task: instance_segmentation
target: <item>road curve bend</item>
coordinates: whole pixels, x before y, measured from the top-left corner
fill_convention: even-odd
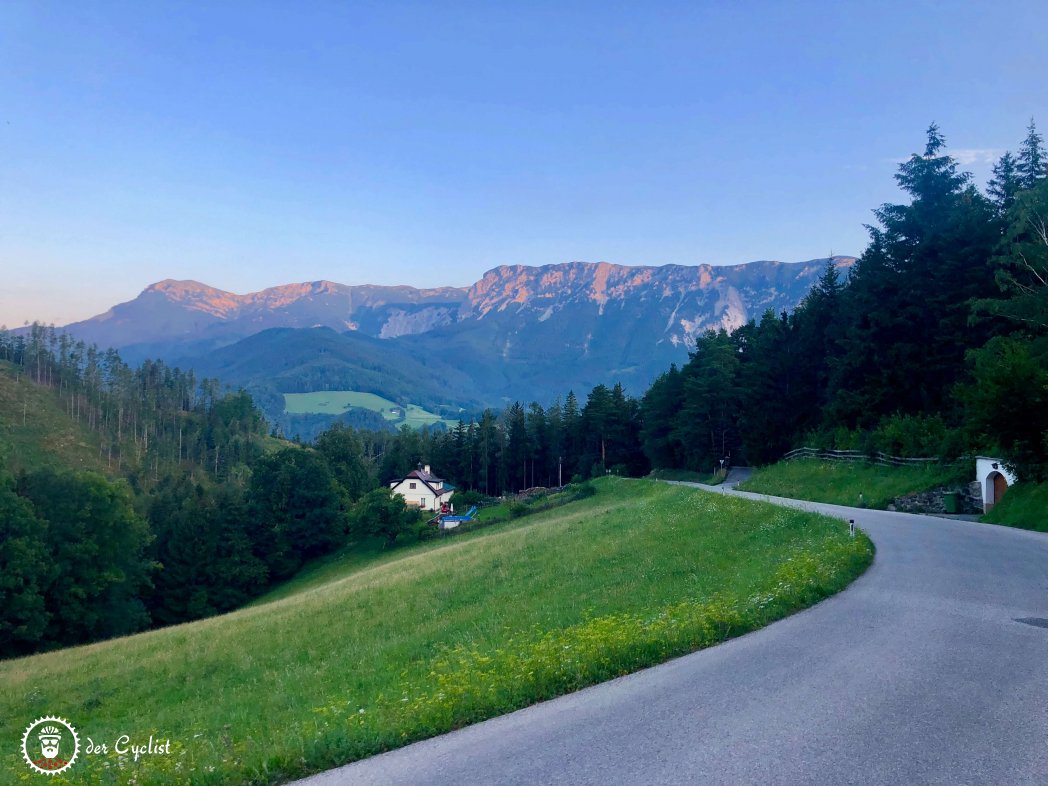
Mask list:
[[[309,778],[301,783],[316,786],[387,784],[630,784],[892,784],[985,784],[994,786],[1048,784],[1048,626],[1048,578],[1048,535],[903,513],[864,510],[723,491],[854,519],[874,540],[878,553],[871,568],[845,591],[807,610],[745,636],[600,685]]]

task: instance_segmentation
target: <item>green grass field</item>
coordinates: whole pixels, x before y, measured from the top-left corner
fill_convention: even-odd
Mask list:
[[[740,490],[834,504],[884,509],[895,497],[969,479],[967,467],[959,466],[921,466],[887,467],[863,462],[835,462],[812,459],[798,459],[779,463],[756,471],[749,480],[739,485]]]
[[[413,428],[418,428],[442,422],[450,428],[456,426],[458,421],[445,419],[414,404],[409,404],[400,418],[400,410],[404,409],[394,402],[375,394],[355,391],[322,391],[309,393],[285,393],[285,411],[290,414],[340,414],[352,408],[366,409],[379,413],[388,421],[399,421]]]
[[[1018,483],[1008,489],[1002,500],[981,520],[992,523],[1044,532],[1048,532],[1048,483]]]
[[[803,512],[651,482],[606,477],[596,482],[598,494],[565,506],[458,536],[386,552],[374,546],[326,559],[256,605],[224,616],[83,647],[0,663],[0,739],[17,740],[28,722],[48,713],[66,718],[97,744],[125,734],[171,741],[171,755],[119,762],[113,755],[85,755],[68,773],[51,777],[50,784],[273,783],[361,758],[592,684],[749,631],[840,590],[864,570],[872,558],[872,546],[866,537],[849,538],[843,522]],[[22,763],[16,746],[8,745],[0,756],[0,769],[30,783],[43,781]]]

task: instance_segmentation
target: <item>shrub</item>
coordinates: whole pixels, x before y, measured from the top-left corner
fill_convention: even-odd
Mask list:
[[[354,531],[359,535],[371,535],[383,537],[387,547],[393,546],[401,533],[415,533],[420,517],[418,511],[407,507],[402,496],[390,493],[389,489],[379,488],[369,492],[357,502],[351,513]]]
[[[586,482],[578,485],[573,491],[573,498],[579,500],[594,496],[597,492],[595,487],[591,482]]]
[[[453,498],[456,508],[461,508],[466,511],[470,506],[477,505],[478,507],[493,504],[494,498],[483,494],[475,490],[466,490],[464,491],[456,491]]]
[[[897,413],[881,420],[872,435],[872,447],[876,450],[895,456],[918,458],[936,456],[943,444],[947,429],[941,415],[905,415]]]
[[[526,515],[530,512],[527,505],[523,502],[515,500],[507,504],[508,511],[511,518],[517,518]]]
[[[859,431],[854,431],[840,425],[832,434],[832,441],[831,448],[838,450],[863,450],[862,435]]]
[[[436,526],[429,524],[427,520],[420,518],[411,529],[411,533],[416,541],[424,541],[435,537],[440,533]]]

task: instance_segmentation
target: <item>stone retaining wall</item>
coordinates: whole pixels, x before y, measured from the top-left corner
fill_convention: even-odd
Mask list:
[[[944,487],[927,491],[896,497],[888,507],[888,510],[895,510],[904,512],[941,514],[946,512],[945,497],[947,493],[961,493],[959,513],[970,514],[982,514],[982,499],[978,481],[961,486]]]

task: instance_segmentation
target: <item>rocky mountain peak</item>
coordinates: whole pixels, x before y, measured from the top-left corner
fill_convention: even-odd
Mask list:
[[[144,290],[140,297],[147,297],[151,295],[159,295],[172,303],[180,305],[190,310],[204,312],[223,319],[228,318],[238,311],[240,304],[238,295],[215,288],[193,280],[179,280],[167,279],[151,285]]]
[[[710,328],[735,328],[771,309],[775,312],[795,307],[826,268],[826,258],[794,263],[767,261],[728,266],[696,265],[632,266],[601,262],[574,261],[540,266],[502,265],[489,270],[469,289],[450,287],[423,289],[408,286],[346,285],[327,280],[293,283],[240,295],[188,280],[165,280],[149,286],[140,296],[97,317],[66,327],[75,335],[98,344],[123,348],[132,357],[201,355],[273,328],[307,329],[319,327],[392,342],[387,346],[412,347],[426,356],[453,356],[499,370],[552,362],[562,369],[589,362],[593,380],[606,371],[624,379],[644,379],[656,368],[676,361],[699,333]],[[834,258],[840,268],[851,266],[852,258]]]

